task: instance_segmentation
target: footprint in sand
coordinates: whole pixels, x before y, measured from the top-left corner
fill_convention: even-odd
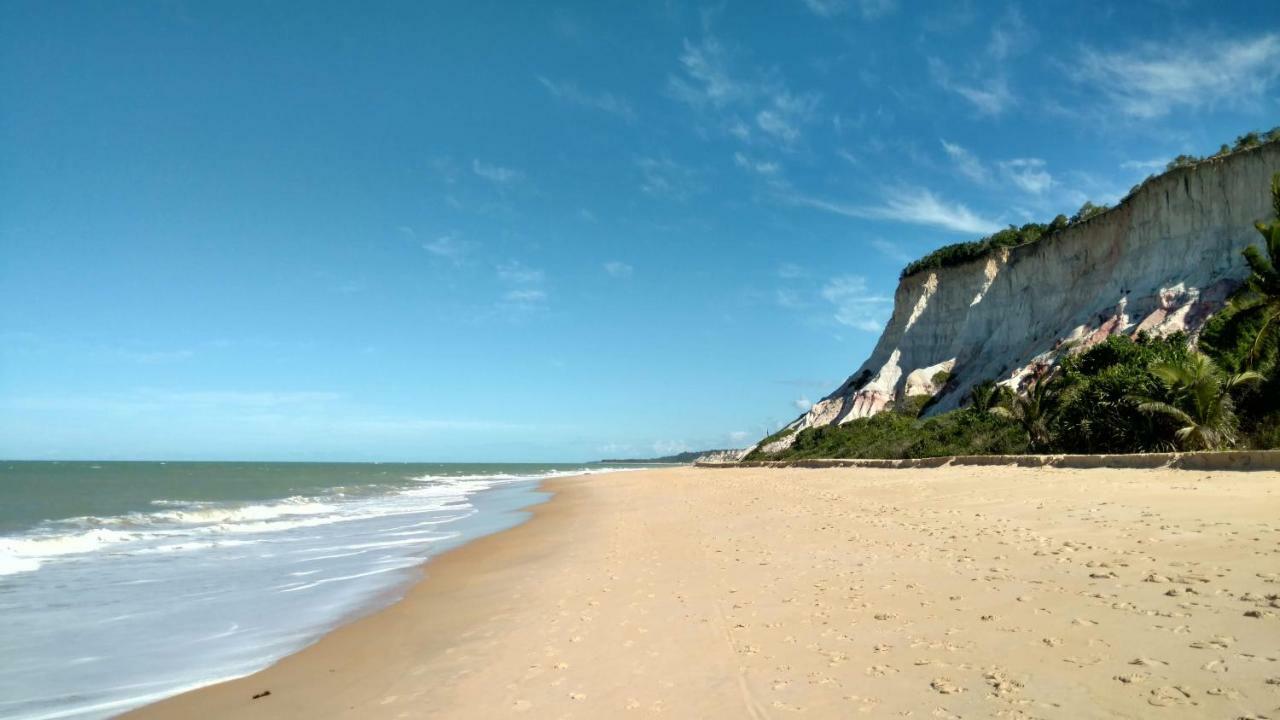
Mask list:
[[[1154,706],[1163,707],[1178,705],[1198,704],[1191,700],[1192,694],[1188,689],[1182,686],[1162,686],[1151,691],[1148,703]]]
[[[965,689],[955,684],[947,678],[936,678],[930,684],[931,688],[941,694],[957,694],[963,692]]]
[[[527,700],[521,699],[515,701],[512,705],[512,710],[518,712],[523,712],[528,710],[532,707],[532,703]]]

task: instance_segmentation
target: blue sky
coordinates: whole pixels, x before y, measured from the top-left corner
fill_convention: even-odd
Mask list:
[[[1280,7],[1273,2],[920,3],[897,0],[782,0],[766,3],[161,3],[6,2],[0,8],[0,457],[429,460],[574,460],[748,444],[832,389],[866,358],[888,313],[900,266],[937,246],[1117,197],[1177,153],[1207,154],[1244,131],[1280,125]]]

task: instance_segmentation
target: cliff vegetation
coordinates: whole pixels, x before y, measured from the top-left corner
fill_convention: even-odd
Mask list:
[[[1041,367],[1022,382],[1017,391],[991,381],[975,385],[965,407],[922,419],[930,398],[917,396],[896,402],[890,411],[841,423],[803,428],[788,447],[769,454],[762,442],[745,460],[769,460],[829,457],[902,459],[974,454],[1061,453],[1124,453],[1149,451],[1280,447],[1280,172],[1271,180],[1272,219],[1255,225],[1262,241],[1242,252],[1251,274],[1223,308],[1206,323],[1196,343],[1182,332],[1163,337],[1113,335],[1081,352],[1068,353],[1058,365]]]
[[[985,257],[998,250],[1030,244],[1074,224],[1086,221],[1111,209],[1108,205],[1086,201],[1077,212],[1070,217],[1060,214],[1047,224],[1029,222],[1019,227],[1013,225],[977,240],[946,245],[905,266],[900,277],[905,278],[922,272],[956,266]],[[1179,155],[1167,164],[1166,172],[1193,166],[1198,163],[1223,157],[1232,153],[1251,149],[1272,142],[1280,142],[1280,126],[1264,133],[1249,132],[1237,138],[1234,145],[1223,144],[1217,153],[1207,156]],[[1129,196],[1133,195],[1141,186],[1156,176],[1149,176],[1146,180],[1130,189]]]

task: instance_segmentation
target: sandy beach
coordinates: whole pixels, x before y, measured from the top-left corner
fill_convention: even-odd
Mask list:
[[[329,634],[310,647],[253,676],[194,691],[128,714],[130,718],[587,718],[662,716],[679,718],[992,717],[1023,718],[1160,717],[1262,718],[1280,714],[1280,474],[1167,470],[1082,470],[971,467],[924,470],[826,469],[671,469],[555,480],[547,486],[557,494],[527,523],[440,556],[425,567],[425,578],[399,603]]]

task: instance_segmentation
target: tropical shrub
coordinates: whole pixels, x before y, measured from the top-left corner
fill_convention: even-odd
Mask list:
[[[1056,450],[1072,453],[1117,453],[1172,450],[1172,435],[1176,429],[1171,421],[1144,413],[1129,399],[1135,395],[1165,399],[1163,384],[1148,371],[1153,363],[1177,361],[1187,355],[1187,337],[1181,333],[1161,339],[1139,337],[1136,341],[1125,336],[1113,336],[1083,352],[1066,357],[1060,365],[1061,405],[1050,427]]]
[[[1252,371],[1230,374],[1223,371],[1204,353],[1192,352],[1179,361],[1152,364],[1150,372],[1165,384],[1171,397],[1168,401],[1139,396],[1132,398],[1142,412],[1168,418],[1178,425],[1174,435],[1180,448],[1191,450],[1215,450],[1234,445],[1236,441],[1237,421],[1231,392],[1240,386],[1260,380],[1262,376]]]

